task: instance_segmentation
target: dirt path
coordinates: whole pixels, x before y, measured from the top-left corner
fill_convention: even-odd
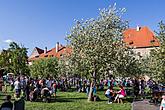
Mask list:
[[[133,110],[159,110],[159,106],[156,106],[152,104],[150,104],[148,100],[143,100],[145,101],[137,101],[133,102]]]

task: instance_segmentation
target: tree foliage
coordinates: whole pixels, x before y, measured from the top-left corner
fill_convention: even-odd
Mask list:
[[[113,73],[113,75],[118,76],[127,76],[133,73],[137,66],[137,61],[133,56],[131,49],[128,48],[123,41],[123,32],[128,26],[128,22],[123,20],[122,21],[122,16],[124,9],[118,10],[117,10],[115,6],[111,6],[107,9],[105,9],[101,10],[99,16],[95,19],[91,19],[84,21],[77,21],[74,27],[72,28],[71,33],[67,38],[73,50],[70,60],[70,64],[72,65],[72,70],[76,73],[83,76],[87,76],[89,78],[93,77],[95,79],[99,78],[102,76],[109,75]]]
[[[12,72],[16,74],[24,74],[29,73],[28,65],[26,64],[28,64],[27,59],[28,59],[27,52],[27,48],[23,47],[25,46],[19,46],[16,42],[12,42],[9,44],[9,48],[7,49],[2,51],[0,57],[1,68],[5,68],[5,71],[8,72]]]
[[[37,60],[33,62],[34,63],[30,66],[30,70],[31,76],[36,77],[38,77],[39,76],[44,78],[48,76],[48,75],[52,76],[56,78],[58,74],[59,69],[58,68],[58,59],[56,58],[46,58],[38,60]]]
[[[159,48],[156,48],[150,52],[150,55],[148,59],[147,58],[148,62],[146,67],[150,73],[149,75],[156,79],[157,80],[162,81],[160,82],[165,82],[165,24],[161,21],[159,24],[159,32],[155,32],[157,33],[157,37],[159,38],[160,46]]]

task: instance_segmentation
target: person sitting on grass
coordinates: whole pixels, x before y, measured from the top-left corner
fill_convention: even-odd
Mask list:
[[[109,87],[108,88],[105,93],[105,95],[108,99],[109,97],[108,104],[111,104],[113,102],[114,98],[114,94],[113,87],[111,86]]]
[[[38,96],[39,92],[38,88],[35,88],[34,90],[30,92],[29,97],[30,101],[37,101]]]
[[[123,87],[123,86],[120,85],[120,87],[119,85],[120,91],[118,91],[116,96],[115,99],[115,103],[117,99],[118,103],[119,103],[120,100],[122,104],[123,102],[122,101],[122,97],[123,99],[126,95],[125,91]]]
[[[0,110],[13,110],[13,103],[11,101],[11,95],[7,95],[4,103],[2,103]]]

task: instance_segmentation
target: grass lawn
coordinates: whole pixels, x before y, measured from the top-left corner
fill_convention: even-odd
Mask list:
[[[71,92],[57,92],[57,96],[56,100],[55,100],[50,103],[36,102],[32,102],[26,101],[26,109],[24,110],[131,110],[131,103],[127,102],[127,101],[123,104],[119,104],[115,103],[111,104],[107,104],[107,99],[104,95],[104,92],[102,91],[98,91],[97,93],[101,99],[101,101],[93,102],[87,102],[87,97],[85,93]],[[5,94],[1,93],[0,100],[0,105],[2,102],[3,96],[1,96]],[[7,93],[10,94],[12,93]]]

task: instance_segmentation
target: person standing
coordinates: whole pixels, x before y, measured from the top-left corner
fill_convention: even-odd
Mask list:
[[[23,92],[24,97],[25,95],[25,89],[27,84],[26,81],[25,76],[22,76],[21,81],[20,79],[21,88]]]
[[[89,95],[90,87],[90,82],[91,81],[87,80],[86,88],[86,92],[87,96]]]
[[[30,81],[27,81],[27,83],[25,89],[25,97],[27,101],[29,101],[30,89]]]
[[[14,109],[12,110],[25,110],[25,102],[23,97],[19,98],[19,99],[14,101]]]
[[[49,77],[47,81],[46,79],[46,85],[49,90],[51,90],[53,82],[51,78]]]
[[[13,77],[10,81],[10,87],[11,85],[10,91],[13,91],[14,87],[14,81]]]
[[[165,94],[163,94],[161,103],[160,108],[159,110],[165,110]]]
[[[19,98],[21,93],[21,88],[20,77],[18,77],[16,81],[14,83],[15,92],[16,98]]]
[[[57,85],[56,80],[53,85],[53,89],[54,97],[56,97],[57,87]]]
[[[145,90],[144,92],[146,84],[145,83],[144,79],[142,79],[141,82],[141,96],[144,100],[145,96]]]
[[[3,102],[0,108],[0,110],[13,110],[13,103],[11,101],[11,95],[7,95],[4,103]]]
[[[134,99],[138,97],[140,89],[139,88],[139,83],[138,79],[135,79],[134,82],[133,87],[134,91],[134,95],[135,95]]]
[[[4,85],[3,81],[3,77],[0,77],[0,91],[2,91],[2,86]]]

